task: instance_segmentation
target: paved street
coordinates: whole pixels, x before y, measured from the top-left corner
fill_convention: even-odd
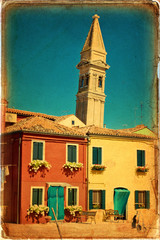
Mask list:
[[[137,232],[137,230],[131,228],[131,224],[129,223],[125,223],[121,222],[117,223],[110,222],[96,223],[98,224],[90,223],[69,223],[59,222],[59,227],[61,232],[62,238],[62,239],[67,238],[75,238],[73,239],[81,238],[86,239],[103,238],[101,239],[110,238],[146,238],[148,234],[149,234],[148,229],[146,233],[141,232]],[[33,238],[39,239],[37,238],[48,239],[59,239],[60,237],[55,223],[49,223],[47,224],[6,224],[3,226],[7,235],[12,239],[23,239],[27,238],[35,239]],[[150,232],[152,232],[152,237],[150,233],[149,239],[150,238],[158,238],[157,234],[157,230],[151,229]]]

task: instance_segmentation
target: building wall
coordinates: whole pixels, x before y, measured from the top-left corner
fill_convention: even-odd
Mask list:
[[[46,184],[50,182],[55,183],[66,183],[79,188],[79,203],[85,211],[86,207],[87,198],[86,181],[86,140],[78,138],[66,137],[55,137],[35,135],[24,134],[22,141],[21,170],[21,193],[20,216],[20,223],[27,223],[26,217],[27,213],[27,210],[31,204],[31,187],[35,186],[36,187],[40,186],[45,188],[45,192],[44,201],[44,205],[47,205],[47,196],[48,184]],[[28,166],[31,161],[31,150],[32,140],[41,140],[45,141],[45,160],[49,162],[53,166],[48,172],[46,171],[44,176],[41,175],[42,173],[38,171],[33,177],[28,170]],[[78,144],[78,162],[82,162],[84,167],[75,174],[76,175],[71,176],[71,175],[67,176],[63,171],[63,166],[66,162],[66,143]],[[64,188],[65,192],[64,195],[65,205],[66,207],[66,188]]]
[[[114,204],[113,200],[114,188],[122,187],[127,189],[131,192],[128,200],[127,213],[127,220],[131,221],[133,217],[136,213],[135,206],[135,190],[146,190],[150,191],[150,209],[138,209],[138,211],[144,218],[147,223],[151,223],[155,216],[156,206],[155,196],[151,180],[155,178],[155,166],[154,145],[152,140],[127,138],[109,137],[90,137],[89,154],[89,167],[88,171],[89,175],[89,190],[106,190],[105,203],[105,209],[114,209]],[[102,165],[105,165],[106,167],[104,171],[95,171],[91,170],[92,164],[92,147],[102,147]],[[137,150],[145,150],[145,157],[146,165],[149,169],[149,172],[145,173],[136,173],[137,161]]]

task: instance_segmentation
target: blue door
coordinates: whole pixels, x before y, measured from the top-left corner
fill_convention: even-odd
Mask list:
[[[52,217],[52,220],[55,220],[52,210],[53,207],[55,214],[57,218],[57,220],[61,220],[64,219],[64,188],[60,186],[50,186],[48,190],[48,201],[49,213],[48,215]]]

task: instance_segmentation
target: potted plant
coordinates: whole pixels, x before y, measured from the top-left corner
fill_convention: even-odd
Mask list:
[[[149,169],[147,167],[143,166],[138,166],[136,170],[138,172],[144,172],[144,173],[149,171]]]
[[[104,171],[106,167],[103,165],[98,164],[94,164],[91,169],[93,170]]]
[[[65,215],[65,219],[68,223],[69,222],[73,220],[77,219],[77,218],[80,214],[82,211],[82,206],[69,206],[64,208]]]
[[[49,170],[51,167],[51,166],[47,161],[43,160],[33,160],[33,162],[32,160],[30,164],[29,162],[29,172],[34,172],[35,174],[38,170],[45,169]]]
[[[35,223],[35,219],[37,223],[42,222],[40,221],[45,222],[42,220],[46,219],[43,217],[47,216],[47,215],[49,211],[49,207],[45,206],[39,206],[35,204],[35,205],[29,207],[29,209],[27,209],[27,216],[29,220],[31,218],[33,223],[34,221]]]
[[[77,171],[83,167],[83,164],[81,163],[72,162],[68,162],[64,164],[63,167],[64,170],[68,170],[72,172],[75,171]]]

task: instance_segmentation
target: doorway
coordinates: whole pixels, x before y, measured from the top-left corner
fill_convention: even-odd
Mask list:
[[[57,218],[57,220],[61,220],[64,219],[64,187],[58,186],[50,186],[48,190],[48,201],[49,213],[48,215],[52,217],[52,220],[55,220],[52,210],[53,207],[55,214]]]
[[[114,210],[118,210],[119,214],[124,216],[123,218],[125,221],[127,217],[126,214],[126,208],[128,200],[130,193],[130,191],[128,189],[124,188],[115,188],[114,191]]]

